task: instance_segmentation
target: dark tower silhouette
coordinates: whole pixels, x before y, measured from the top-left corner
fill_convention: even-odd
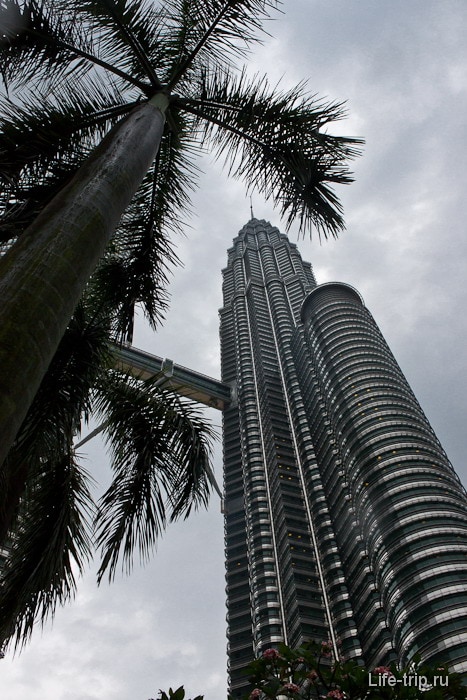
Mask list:
[[[225,517],[230,691],[235,698],[249,689],[243,670],[252,657],[282,641],[294,647],[309,639],[330,640],[336,651],[340,639],[343,654],[362,658],[369,667],[396,659],[405,662],[418,652],[424,660],[449,662],[453,670],[467,671],[467,501],[465,491],[379,330],[357,291],[342,283],[316,284],[310,264],[303,261],[295,245],[269,223],[252,218],[235,239],[223,275],[224,306],[221,310],[222,380],[232,386],[235,399],[224,412]]]

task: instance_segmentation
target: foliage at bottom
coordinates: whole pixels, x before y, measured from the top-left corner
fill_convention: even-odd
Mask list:
[[[416,657],[407,667],[399,668],[393,664],[386,666],[382,665],[370,670],[365,668],[356,660],[348,660],[342,657],[336,658],[330,642],[324,641],[320,643],[310,642],[297,649],[292,649],[283,644],[266,650],[262,656],[248,666],[249,679],[254,689],[245,695],[243,700],[428,700],[467,700],[467,689],[460,674],[449,671],[446,665],[427,666]],[[168,694],[161,691],[157,700],[185,700],[185,690],[181,687],[174,691],[170,688]],[[192,700],[203,700],[203,696],[198,696]]]

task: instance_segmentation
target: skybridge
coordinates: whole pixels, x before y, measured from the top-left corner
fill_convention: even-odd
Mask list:
[[[172,390],[182,396],[219,410],[223,410],[232,402],[231,390],[230,386],[220,381],[177,364],[169,359],[160,357],[130,346],[120,346],[114,350],[117,358],[116,365],[117,369],[130,372],[143,379],[151,378],[159,375],[163,386]]]

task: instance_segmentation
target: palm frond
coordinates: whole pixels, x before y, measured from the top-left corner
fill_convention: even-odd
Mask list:
[[[118,342],[132,342],[135,307],[140,304],[153,329],[163,320],[168,307],[168,295],[167,291],[169,264],[178,262],[169,239],[154,226],[145,216],[145,210],[136,211],[134,222],[134,230],[128,225],[128,230],[134,233],[131,247],[115,249],[112,245],[112,253],[107,253],[92,278],[90,284],[91,291],[108,309],[112,319],[113,338]],[[118,233],[118,239],[122,236],[126,227],[120,226]],[[132,206],[131,210],[137,209]]]
[[[77,570],[80,574],[91,553],[90,545],[89,522],[92,515],[92,504],[87,477],[69,452],[63,455],[58,461],[44,462],[41,469],[29,483],[27,496],[24,500],[11,551],[0,578],[0,646],[4,643],[13,642],[15,647],[22,646],[29,639],[35,622],[39,619],[43,625],[48,616],[53,616],[57,604],[64,604],[72,597],[76,586],[75,576]]]
[[[3,184],[3,189],[0,195],[0,244],[16,240],[60,190],[68,183],[85,158],[84,154],[78,148],[66,158],[58,159],[53,162],[43,178],[27,174],[17,182],[10,180],[7,185]]]
[[[87,485],[88,479],[77,463],[71,449],[74,436],[79,431],[82,417],[88,418],[91,408],[91,390],[100,374],[105,372],[111,361],[109,326],[101,312],[86,299],[78,307],[28,413],[14,446],[7,457],[2,474],[9,489],[1,488],[0,512],[13,522],[10,553],[0,581],[0,643],[14,638],[15,647],[24,644],[30,636],[34,622],[53,615],[57,604],[63,604],[72,596],[75,586],[75,572],[81,570],[90,553],[89,523],[93,506]]]
[[[341,205],[332,188],[333,184],[349,184],[353,179],[346,163],[360,153],[361,139],[331,135],[323,130],[331,123],[343,118],[345,112],[342,103],[327,103],[306,94],[306,87],[304,83],[288,91],[270,88],[265,78],[249,79],[244,72],[236,77],[229,72],[217,70],[203,74],[197,92],[203,97],[183,100],[184,109],[199,117],[199,127],[204,127],[204,137],[224,159],[232,175],[245,180],[249,189],[256,189],[280,208],[288,229],[297,218],[302,232],[315,226],[320,235],[337,235],[344,227]]]
[[[91,81],[81,93],[74,93],[71,85],[65,90],[59,103],[51,99],[45,104],[40,95],[29,98],[26,103],[3,100],[0,105],[0,180],[2,184],[0,199],[0,237],[5,239],[16,226],[16,234],[30,223],[51,198],[68,182],[95,145],[108,129],[132,109],[136,103],[123,104],[118,93],[108,85],[104,87]],[[6,232],[2,236],[3,225]]]
[[[70,64],[75,61],[76,56],[72,56],[60,46],[59,41],[72,42],[76,39],[76,28],[70,20],[55,12],[52,7],[37,1],[3,0],[0,10],[0,21],[2,29],[0,60],[0,72],[7,88],[12,80],[22,86],[34,77],[50,79],[53,71],[59,79],[70,69]]]
[[[103,68],[121,79],[126,83],[138,86],[143,92],[148,86],[120,68],[118,64],[99,56],[99,46],[89,27],[79,20],[76,10],[60,7],[60,2],[33,0],[4,0],[0,9],[0,25],[2,29],[0,44],[0,73],[7,88],[12,84],[17,87],[35,86],[40,85],[42,90],[47,84],[47,91],[53,91],[62,86],[71,75],[82,78],[96,66]]]
[[[143,74],[149,81],[154,91],[160,89],[161,83],[156,73],[152,59],[153,45],[159,29],[161,18],[161,12],[151,3],[138,0],[75,0],[73,9],[82,16],[85,24],[89,24],[98,32],[99,40],[105,55],[113,62],[126,61],[126,69],[130,71],[132,75]],[[68,3],[61,2],[62,9],[66,11]]]
[[[66,157],[73,153],[85,138],[90,146],[95,145],[111,126],[123,115],[129,112],[137,102],[124,103],[112,83],[91,81],[77,92],[73,84],[63,88],[59,101],[50,96],[45,103],[42,94],[28,95],[26,99],[12,101],[5,99],[0,102],[0,170],[6,180],[13,178],[26,169],[35,168],[36,174],[48,169],[52,159]]]
[[[120,375],[114,372],[97,397],[98,410],[107,421],[107,439],[112,451],[114,478],[111,485],[100,501],[96,523],[98,544],[102,549],[103,555],[98,577],[100,581],[108,569],[110,580],[114,577],[120,556],[127,571],[131,570],[134,552],[138,549],[141,560],[145,561],[168,521],[188,515],[192,508],[207,504],[211,472],[209,468],[210,444],[213,434],[192,404],[181,399],[159,386],[157,380],[142,381],[130,376]]]
[[[96,295],[106,299],[113,312],[117,340],[131,341],[135,306],[140,305],[151,326],[155,329],[162,320],[168,307],[168,297],[167,290],[171,268],[180,263],[169,233],[181,233],[191,208],[190,194],[195,185],[198,172],[192,158],[200,151],[200,147],[195,146],[190,121],[180,114],[175,113],[160,148],[156,161],[126,211],[108,248],[107,254],[94,276],[92,284]]]
[[[10,542],[11,549],[6,566],[0,578],[0,643],[10,640],[18,647],[27,642],[36,620],[43,622],[54,614],[57,604],[63,604],[73,596],[76,571],[80,572],[90,555],[89,525],[94,508],[88,487],[88,477],[79,466],[72,451],[73,438],[80,430],[82,418],[88,419],[91,409],[91,392],[99,376],[103,375],[111,364],[110,323],[104,309],[88,293],[77,308],[24,422],[15,444],[4,463],[3,476],[12,475],[12,479],[6,479],[10,490],[1,489],[0,513],[14,516]]]
[[[171,47],[174,59],[168,83],[170,90],[182,79],[191,78],[192,70],[201,65],[205,66],[214,64],[218,66],[229,65],[233,58],[246,55],[250,46],[255,43],[260,43],[259,33],[263,30],[263,23],[273,9],[277,9],[279,3],[274,0],[213,0],[209,2],[202,0],[168,0],[165,5],[172,18],[168,28],[172,38]]]
[[[2,488],[0,492],[0,513],[14,513],[29,479],[33,478],[36,471],[40,472],[44,461],[54,463],[69,449],[74,436],[80,429],[82,418],[88,419],[91,411],[91,390],[100,375],[105,372],[111,363],[110,334],[110,325],[106,318],[88,302],[82,302],[77,308],[31,406],[3,472],[4,477],[11,476],[7,481],[12,484],[10,490]]]
[[[205,150],[197,132],[196,122],[191,116],[176,110],[168,109],[166,135],[159,151],[157,161],[154,167],[152,183],[150,187],[150,217],[154,222],[157,230],[181,234],[187,225],[187,219],[191,213],[191,192],[195,190],[199,173],[199,169],[195,162],[195,158],[199,156]]]

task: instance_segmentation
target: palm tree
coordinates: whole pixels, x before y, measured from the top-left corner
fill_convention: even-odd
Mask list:
[[[75,0],[72,5],[64,0],[3,0],[0,11],[0,71],[9,95],[0,105],[0,176],[2,180],[0,242],[6,252],[0,259],[0,446],[1,482],[6,499],[0,506],[0,530],[7,531],[16,516],[19,497],[29,504],[18,528],[22,544],[3,581],[4,636],[28,634],[38,611],[46,612],[69,594],[73,583],[70,557],[82,562],[90,548],[83,514],[89,505],[86,483],[71,446],[80,415],[89,413],[92,399],[101,409],[114,445],[116,477],[100,509],[100,541],[104,548],[103,568],[114,572],[121,545],[128,560],[137,542],[144,554],[166,518],[165,500],[170,519],[204,499],[206,492],[206,429],[193,410],[150,383],[145,385],[109,370],[106,357],[110,337],[131,338],[134,305],[140,303],[154,328],[166,309],[167,264],[176,261],[169,234],[180,230],[197,174],[194,158],[209,147],[226,162],[230,172],[279,206],[288,226],[297,219],[303,232],[314,226],[321,235],[336,235],[343,227],[342,209],[331,185],[351,182],[346,161],[357,154],[359,140],[326,134],[325,125],[343,116],[343,105],[326,103],[307,95],[305,84],[287,91],[271,88],[265,78],[249,78],[245,71],[236,72],[233,63],[251,47],[263,21],[277,4],[272,0],[165,0],[156,6],[141,0]],[[159,425],[145,462],[138,429],[142,413]],[[47,541],[50,547],[33,569],[44,574],[39,585],[21,558],[21,551],[36,552]],[[96,337],[80,352],[70,350],[72,334],[80,324]],[[118,437],[125,432],[129,415],[135,415],[135,434],[130,453]],[[70,376],[82,387],[70,407]],[[115,401],[129,407],[123,418],[111,409]],[[174,437],[161,443],[160,425]],[[48,506],[58,520],[42,518]],[[59,494],[64,508],[53,510]],[[155,466],[162,481],[154,483]],[[118,391],[129,394],[125,404]],[[112,526],[108,514],[118,517]]]
[[[141,0],[77,0],[72,5],[64,0],[4,0],[1,11],[2,43],[1,73],[9,91],[21,90],[14,101],[3,103],[4,118],[0,138],[4,187],[3,202],[8,223],[8,234],[15,242],[0,260],[0,363],[4,374],[0,402],[1,464],[13,442],[89,278],[97,266],[122,215],[137,191],[143,203],[140,230],[131,234],[158,252],[162,232],[176,221],[185,206],[194,177],[191,155],[208,145],[225,158],[232,173],[277,202],[289,224],[297,218],[304,230],[313,223],[321,232],[335,234],[343,227],[340,205],[329,184],[350,182],[345,160],[355,155],[355,139],[331,136],[319,130],[342,115],[342,105],[325,104],[305,96],[303,85],[287,92],[270,89],[265,79],[249,80],[245,72],[235,75],[230,62],[252,45],[262,20],[276,3],[270,0],[166,0],[156,7]],[[151,322],[154,316],[151,291],[141,299]],[[110,132],[98,142],[110,125]]]
[[[43,621],[70,598],[76,589],[75,574],[83,570],[96,545],[102,552],[99,582],[107,571],[112,580],[120,562],[130,572],[135,549],[145,561],[158,536],[167,523],[188,515],[192,509],[206,504],[212,479],[210,464],[212,431],[191,402],[181,399],[164,388],[163,377],[144,381],[113,369],[111,316],[90,284],[76,310],[23,424],[19,436],[3,466],[12,473],[11,483],[21,497],[20,508],[11,513],[13,524],[8,556],[0,575],[0,648],[10,642],[21,645],[29,639],[36,619]],[[81,421],[92,413],[103,422],[106,440],[112,452],[113,480],[98,504],[94,503],[89,476],[80,465],[81,443],[75,444]],[[5,503],[11,505],[16,499],[6,498]]]

